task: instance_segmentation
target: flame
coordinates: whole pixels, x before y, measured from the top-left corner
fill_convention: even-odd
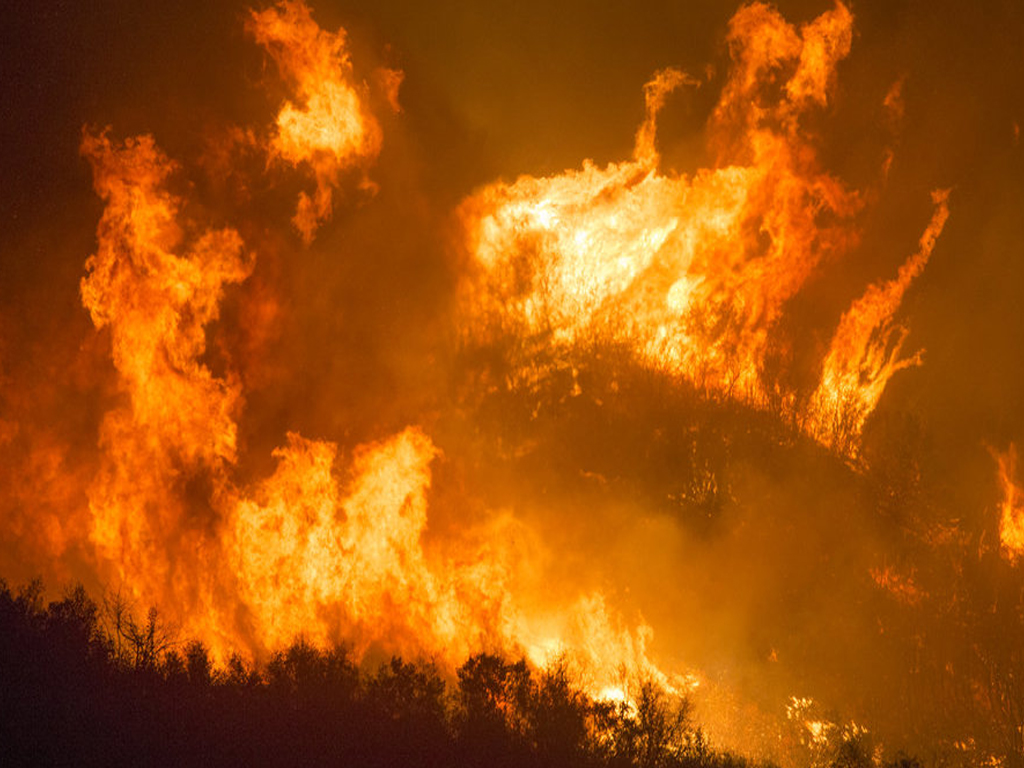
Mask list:
[[[599,168],[587,160],[580,169],[545,178],[528,177],[484,187],[463,203],[461,215],[474,274],[463,283],[464,305],[471,320],[466,339],[485,343],[504,335],[548,343],[561,352],[597,339],[626,345],[641,363],[682,376],[709,393],[764,406],[780,387],[765,370],[765,356],[783,308],[823,264],[847,252],[858,240],[852,221],[863,205],[863,196],[822,170],[799,122],[806,112],[827,105],[838,63],[850,49],[853,17],[842,3],[798,30],[767,6],[758,3],[741,9],[732,19],[728,39],[734,66],[711,122],[711,145],[719,151],[718,165],[689,175],[660,172],[655,142],[656,115],[671,89],[697,82],[677,70],[661,70],[645,87],[646,117],[637,135],[633,159]],[[822,381],[809,413],[800,413],[808,433],[827,444],[834,443],[824,415],[833,401],[854,412],[853,436],[857,435],[893,372],[913,363],[884,352],[891,333],[890,318],[909,282],[921,271],[947,216],[946,193],[936,193],[937,211],[917,253],[893,282],[871,290],[845,314],[826,360]],[[796,392],[781,392],[782,408],[796,408]],[[783,72],[791,72],[780,90],[769,87]]]
[[[87,276],[81,282],[82,300],[98,329],[110,327],[114,363],[124,380],[133,421],[147,435],[152,449],[180,451],[187,464],[234,459],[236,436],[232,414],[237,408],[240,394],[237,385],[217,379],[199,360],[205,350],[205,326],[217,318],[224,285],[244,281],[252,267],[252,260],[244,256],[241,238],[233,229],[206,231],[180,256],[174,253],[184,237],[176,218],[183,201],[162,187],[175,167],[148,135],[128,140],[121,146],[113,144],[106,133],[86,133],[80,149],[93,167],[95,190],[107,204],[97,231],[98,250],[86,263]]]
[[[200,361],[205,349],[205,326],[217,318],[224,287],[247,279],[253,265],[234,230],[209,230],[187,239],[179,220],[183,201],[165,188],[176,167],[146,135],[117,144],[105,132],[85,134],[81,150],[93,166],[96,190],[107,204],[97,231],[98,252],[89,259],[81,295],[97,327],[110,329],[114,364],[129,402],[106,415],[101,434],[102,466],[89,491],[90,535],[97,557],[137,600],[169,606],[182,630],[203,640],[220,657],[244,647],[257,656],[280,648],[300,635],[320,645],[347,640],[358,658],[373,646],[394,653],[441,660],[452,669],[480,649],[529,654],[542,630],[556,647],[572,650],[596,687],[619,680],[624,669],[665,677],[647,658],[648,627],[634,631],[618,626],[600,594],[581,599],[567,614],[569,622],[559,627],[524,610],[509,581],[524,566],[501,545],[507,531],[494,529],[444,556],[430,557],[424,545],[431,463],[439,453],[425,432],[413,426],[388,439],[357,448],[341,482],[335,444],[289,435],[287,445],[275,451],[277,470],[250,490],[233,483],[231,470],[237,459],[235,418],[241,407],[240,385],[232,376],[217,378]]]
[[[1005,453],[995,453],[1003,496],[1000,506],[999,534],[1002,552],[1011,562],[1016,563],[1024,553],[1024,493],[1018,479],[1016,446],[1011,444]]]
[[[232,416],[240,406],[241,392],[236,382],[216,378],[200,360],[205,350],[205,326],[217,318],[224,286],[244,280],[253,266],[237,233],[232,229],[206,230],[184,245],[185,233],[177,220],[183,201],[164,187],[175,166],[147,135],[114,144],[105,132],[86,132],[80,149],[93,168],[94,187],[106,205],[97,230],[98,249],[86,264],[87,275],[81,282],[82,300],[98,329],[109,328],[113,359],[128,403],[106,414],[101,429],[102,466],[89,491],[90,537],[101,560],[112,566],[114,580],[129,583],[137,594],[167,602],[167,584],[174,599],[188,604],[210,553],[185,494],[188,480],[220,477],[236,454],[236,427]]]
[[[526,648],[528,659],[542,669],[559,659],[568,659],[581,674],[591,693],[605,697],[609,691],[621,690],[636,678],[653,681],[667,691],[678,693],[690,682],[682,683],[682,676],[670,676],[650,661],[647,648],[654,631],[644,622],[634,629],[623,626],[608,607],[604,596],[599,591],[580,597],[572,604],[521,629],[523,637],[528,638]]]
[[[110,329],[113,360],[129,402],[105,415],[101,436],[102,466],[89,491],[90,535],[98,558],[137,600],[170,606],[184,632],[203,640],[220,657],[243,647],[258,655],[278,649],[300,635],[322,645],[348,639],[358,657],[374,646],[396,653],[442,660],[453,669],[473,653],[487,649],[523,654],[536,643],[538,620],[522,611],[508,581],[521,564],[502,552],[500,530],[444,557],[429,558],[422,540],[426,525],[431,463],[439,453],[428,436],[416,427],[356,450],[343,484],[337,476],[337,446],[290,433],[286,447],[276,450],[277,470],[250,490],[233,483],[231,471],[237,459],[235,418],[241,407],[240,384],[231,376],[217,379],[200,360],[205,350],[205,326],[217,318],[225,286],[246,280],[253,266],[236,231],[208,230],[188,239],[179,220],[183,201],[165,188],[176,167],[147,135],[116,144],[103,132],[85,134],[81,149],[93,167],[95,188],[107,204],[97,230],[98,250],[88,261],[81,295],[97,327]],[[552,643],[579,651],[581,667],[602,687],[619,678],[622,670],[657,671],[645,655],[649,628],[634,632],[617,626],[600,595],[582,600],[569,611],[570,625],[558,628]]]
[[[337,447],[290,434],[288,446],[275,452],[279,462],[276,472],[257,489],[255,499],[241,501],[233,512],[232,560],[240,585],[240,596],[264,631],[263,643],[277,648],[302,633],[321,644],[345,635],[351,636],[359,653],[373,643],[386,643],[392,650],[431,655],[469,656],[469,649],[479,646],[488,626],[498,626],[501,601],[482,594],[459,594],[459,590],[472,590],[477,575],[455,566],[432,571],[420,542],[427,520],[426,492],[430,484],[429,464],[437,452],[429,438],[413,427],[386,441],[361,448],[352,464],[353,481],[343,494],[332,472]],[[490,572],[486,580],[497,596],[504,593],[499,574]]]
[[[246,606],[266,648],[278,648],[300,634],[322,645],[345,638],[358,659],[371,647],[439,661],[453,669],[474,653],[484,650],[526,655],[537,667],[546,665],[568,655],[596,693],[629,674],[657,680],[671,690],[669,678],[649,660],[646,647],[652,631],[643,624],[634,631],[622,626],[599,593],[584,596],[554,617],[530,611],[511,583],[521,577],[522,564],[509,554],[498,552],[504,531],[500,530],[451,556],[429,558],[422,539],[427,525],[427,491],[431,482],[430,464],[438,452],[430,439],[418,428],[409,428],[394,437],[356,450],[347,487],[342,488],[335,474],[336,446],[289,435],[289,445],[274,453],[280,463],[275,473],[256,489],[255,498],[240,500],[232,513],[229,560],[239,586],[238,599]]]
[[[910,283],[922,272],[949,215],[948,203],[949,189],[932,192],[932,199],[936,207],[929,224],[920,240],[919,249],[901,267],[896,278],[880,285],[873,285],[843,315],[824,362],[820,385],[812,398],[807,430],[822,442],[841,448],[847,453],[853,453],[856,447],[852,440],[860,434],[867,418],[876,406],[888,382],[896,372],[921,363],[921,352],[906,358],[899,356],[908,332],[905,327],[894,325],[892,319]]]
[[[366,85],[356,82],[346,45],[346,31],[342,28],[333,34],[319,28],[304,0],[283,0],[274,7],[251,14],[248,28],[254,39],[271,55],[298,102],[286,101],[278,113],[270,150],[273,157],[295,167],[305,164],[311,168],[317,187],[312,197],[301,192],[293,223],[307,244],[311,242],[319,226],[331,216],[333,192],[343,171],[356,166],[364,166],[376,158],[382,146],[382,131],[367,103]],[[394,109],[398,108],[397,94],[403,73],[384,69],[381,74],[388,100]]]
[[[524,656],[539,666],[570,658],[592,695],[627,704],[633,674],[680,694],[716,687],[698,674],[664,669],[652,661],[652,627],[625,619],[604,593],[584,588],[552,606],[542,571],[543,547],[521,521],[491,513],[457,535],[431,537],[432,484],[443,452],[424,428],[414,425],[351,449],[290,431],[267,476],[244,477],[238,418],[258,381],[207,352],[207,330],[218,320],[224,295],[251,276],[256,261],[237,231],[194,220],[176,182],[180,168],[146,135],[115,142],[107,131],[86,131],[81,144],[104,208],[81,288],[82,303],[109,344],[120,397],[100,426],[98,466],[74,467],[65,447],[13,419],[0,418],[0,447],[33,443],[24,465],[33,479],[8,494],[14,507],[32,502],[36,532],[18,514],[15,535],[56,559],[85,538],[102,580],[126,587],[137,603],[161,606],[187,636],[201,639],[221,659],[238,650],[261,659],[300,636],[320,645],[346,641],[358,659],[380,652],[432,659],[452,670],[479,650]],[[645,112],[630,159],[486,186],[464,200],[458,211],[471,267],[459,286],[465,341],[517,340],[515,381],[532,385],[553,372],[531,354],[540,346],[554,351],[554,370],[571,373],[573,397],[583,390],[571,352],[594,341],[626,346],[640,364],[684,379],[708,395],[781,410],[813,438],[846,456],[857,457],[859,437],[893,375],[921,362],[921,353],[902,355],[908,331],[894,319],[905,293],[925,267],[949,215],[948,190],[933,193],[934,212],[917,249],[892,279],[873,285],[842,314],[815,381],[799,392],[775,379],[768,360],[788,303],[826,267],[858,245],[857,219],[872,196],[851,188],[824,168],[805,122],[831,102],[837,66],[851,49],[853,17],[844,4],[797,28],[765,4],[742,7],[729,24],[728,43],[733,66],[708,127],[709,167],[685,173],[663,169],[657,141],[658,114],[673,91],[702,83],[679,69],[662,69],[644,87]],[[247,31],[274,61],[290,92],[270,131],[270,161],[311,172],[315,188],[301,193],[292,222],[307,244],[332,214],[347,171],[365,172],[382,151],[383,131],[349,57],[344,30],[323,31],[302,0],[286,0],[249,16]],[[227,361],[259,356],[288,309],[265,283],[251,290],[238,311],[246,336]],[[1004,491],[1000,529],[1003,551],[1014,563],[1024,550],[1024,507],[1012,449],[998,460]],[[870,571],[877,585],[908,606],[928,597],[912,578],[887,567]],[[372,85],[396,113],[402,72],[378,68]],[[800,716],[815,743],[838,732],[828,720]],[[251,150],[261,143],[255,131],[229,129],[227,144]],[[228,150],[208,156],[211,176],[228,175],[233,156]],[[900,80],[884,98],[895,120],[903,110]]]

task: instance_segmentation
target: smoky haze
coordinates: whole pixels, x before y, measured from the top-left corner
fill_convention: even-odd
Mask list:
[[[600,591],[624,624],[652,627],[651,654],[661,668],[699,672],[698,714],[724,746],[775,756],[770,736],[793,697],[813,697],[825,718],[867,725],[887,747],[925,750],[976,734],[982,749],[1001,755],[1013,708],[977,689],[1020,668],[1012,640],[1024,632],[1010,601],[1022,574],[999,555],[999,486],[992,454],[1024,441],[1024,217],[1024,9],[1018,3],[855,3],[852,52],[838,64],[835,97],[806,123],[825,169],[871,199],[857,219],[861,241],[845,258],[822,264],[778,320],[790,347],[781,365],[793,389],[807,393],[842,314],[870,283],[890,279],[915,248],[932,212],[930,191],[950,188],[950,217],[927,266],[909,290],[896,318],[908,326],[907,351],[924,350],[923,364],[897,373],[866,424],[858,462],[838,457],[771,412],[708,393],[666,370],[651,370],[616,343],[596,338],[559,355],[534,349],[549,374],[528,386],[510,386],[519,340],[468,343],[458,289],[471,257],[460,237],[459,204],[486,184],[629,160],[644,113],[643,86],[658,69],[677,66],[701,83],[670,95],[657,123],[662,169],[688,175],[715,165],[707,127],[729,73],[728,23],[737,8],[717,2],[618,4],[322,2],[311,8],[322,29],[346,28],[354,73],[380,122],[384,143],[362,186],[359,171],[342,173],[331,214],[307,248],[289,221],[309,177],[266,160],[237,130],[267,131],[288,92],[274,67],[245,29],[249,4],[35,3],[7,13],[0,38],[0,575],[14,583],[41,573],[51,585],[77,578],[98,589],[111,584],[90,543],[89,486],[102,461],[98,447],[104,415],[126,402],[106,332],[96,330],[81,302],[80,285],[104,207],[81,149],[83,128],[122,138],[148,133],[179,167],[168,183],[199,227],[235,227],[255,260],[249,279],[227,288],[201,359],[215,375],[239,380],[238,460],[225,471],[241,489],[271,476],[288,432],[337,444],[345,461],[361,446],[418,425],[437,447],[424,541],[429,553],[511,517],[524,527],[502,534],[531,561],[517,577],[541,611],[557,612],[580,595]],[[180,480],[188,528],[218,532],[223,521],[202,471]],[[825,3],[779,2],[780,15],[797,26],[832,8]],[[396,113],[374,82],[382,66],[404,72]],[[896,82],[902,82],[901,120],[882,104]],[[894,156],[884,184],[879,171],[890,148]]]

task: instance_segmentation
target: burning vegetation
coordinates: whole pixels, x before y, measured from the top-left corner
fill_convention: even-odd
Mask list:
[[[311,739],[300,754],[355,764],[724,765],[750,760],[788,765],[910,765],[909,752],[937,765],[1024,765],[1023,503],[1014,445],[1024,431],[1017,409],[956,454],[949,446],[963,440],[943,389],[928,387],[925,346],[945,365],[944,326],[916,292],[936,260],[957,261],[965,234],[946,246],[971,178],[903,171],[904,124],[914,120],[914,72],[856,63],[857,9],[841,2],[796,21],[766,3],[747,3],[720,20],[714,66],[652,66],[631,86],[637,121],[599,161],[574,153],[560,166],[464,171],[484,150],[458,138],[458,117],[363,16],[349,32],[301,0],[284,0],[233,14],[210,101],[163,124],[145,108],[74,116],[78,169],[89,168],[95,196],[70,215],[87,233],[45,241],[61,258],[51,286],[12,279],[0,311],[0,570],[8,577],[84,584],[45,608],[39,583],[0,595],[6,732],[28,763],[45,740],[26,701],[79,714],[82,698],[59,680],[102,691],[94,722],[104,730],[131,719],[138,735],[108,742],[68,729],[48,748],[131,762],[134,752],[166,751],[171,762],[260,760],[260,730],[282,718]],[[182,703],[195,719],[195,739],[144,728],[145,716],[161,720]],[[269,755],[299,755],[286,729],[276,729]],[[5,244],[11,260],[59,221]],[[1006,162],[1021,164],[1016,128],[1006,136]]]

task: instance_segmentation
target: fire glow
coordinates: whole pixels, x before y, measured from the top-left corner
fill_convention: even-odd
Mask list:
[[[0,415],[0,456],[17,455],[25,486],[0,495],[11,521],[7,535],[38,570],[119,589],[135,605],[156,606],[183,635],[203,642],[220,661],[235,653],[261,661],[299,636],[322,648],[342,643],[367,662],[392,654],[433,661],[449,674],[476,652],[497,652],[541,666],[567,659],[590,695],[625,704],[635,680],[652,681],[671,695],[692,696],[714,739],[777,760],[870,732],[848,716],[828,713],[802,690],[770,691],[757,701],[737,683],[753,656],[759,670],[789,664],[777,632],[735,629],[748,645],[694,661],[659,644],[662,629],[632,602],[629,577],[616,569],[646,552],[618,555],[619,541],[581,556],[593,570],[557,583],[558,552],[576,528],[554,542],[538,518],[558,515],[564,488],[518,497],[494,466],[521,468],[536,445],[552,439],[535,463],[557,454],[566,403],[586,402],[600,422],[632,376],[712,414],[736,414],[770,428],[846,484],[834,498],[868,499],[899,535],[943,553],[966,551],[969,533],[945,519],[901,518],[898,504],[925,496],[914,451],[899,446],[874,468],[868,427],[899,374],[926,363],[904,306],[957,216],[958,189],[918,183],[912,240],[886,247],[886,271],[840,289],[835,275],[857,275],[866,233],[900,159],[905,77],[878,85],[877,113],[890,129],[856,184],[843,179],[819,132],[842,90],[843,65],[857,45],[854,12],[843,2],[800,24],[761,2],[740,6],[724,29],[725,72],[698,75],[667,65],[634,86],[643,111],[630,153],[603,163],[582,157],[564,171],[526,173],[465,188],[430,227],[422,258],[445,261],[443,306],[422,332],[443,383],[426,407],[402,403],[370,429],[349,429],[320,411],[293,424],[289,408],[267,414],[265,432],[245,421],[254,410],[275,402],[274,386],[303,377],[303,361],[248,363],[274,349],[277,327],[310,310],[273,280],[343,241],[367,238],[358,217],[397,180],[385,158],[412,154],[404,90],[413,72],[358,58],[345,28],[327,29],[304,0],[284,0],[239,18],[239,32],[259,57],[263,123],[204,126],[204,157],[172,158],[151,133],[124,136],[117,125],[83,127],[79,147],[101,207],[92,254],[81,254],[80,301],[92,324],[81,354],[99,358],[107,388],[86,448],[31,425],[16,408]],[[695,562],[741,571],[748,563],[727,541],[765,530],[737,513],[736,495],[758,496],[769,469],[741,477],[685,442],[689,455],[664,471],[695,474],[663,497],[708,519],[693,540],[636,501],[608,531],[628,542],[666,540]],[[834,602],[881,603],[871,637],[918,636],[890,616],[960,605],[909,559],[869,550],[884,537],[870,523],[852,563],[864,593],[835,595]],[[994,455],[1001,499],[984,535],[998,531],[1000,568],[1015,569],[1024,550],[1024,511],[1015,448]],[[700,164],[681,170],[664,158],[673,101],[713,90],[718,94],[701,135]],[[595,459],[564,484],[610,495],[643,483]],[[873,496],[869,483],[897,465],[911,479]],[[526,406],[496,418],[509,431],[491,431],[482,411],[512,401]],[[822,310],[795,332],[790,318],[801,300]],[[807,554],[830,572],[849,565],[823,547]],[[679,439],[673,423],[657,424],[650,441]],[[963,575],[962,556],[942,554],[943,564]],[[369,298],[386,308],[406,301],[396,294]],[[429,219],[430,204],[418,201],[408,206]],[[816,608],[787,594],[813,620]],[[595,526],[614,518],[602,506]]]

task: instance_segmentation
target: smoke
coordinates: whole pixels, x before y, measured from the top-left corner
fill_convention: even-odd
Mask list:
[[[19,8],[3,32],[0,266],[0,571],[12,581],[34,575],[130,589],[215,645],[261,653],[296,631],[355,642],[366,653],[515,648],[537,661],[573,648],[602,688],[626,661],[691,694],[718,743],[784,758],[776,736],[793,697],[815,699],[822,718],[863,723],[892,750],[974,738],[978,754],[1002,749],[997,735],[1015,727],[985,680],[1015,670],[999,637],[1014,637],[1017,566],[1000,551],[999,526],[1006,502],[995,459],[1024,438],[1018,313],[1024,170],[1018,136],[1024,92],[1018,61],[1024,23],[1017,7],[975,13],[951,3],[837,7],[805,2],[734,9],[718,3],[595,9],[584,2],[472,11],[442,4],[431,10],[395,1],[362,8],[353,3],[269,6],[189,4],[149,9],[114,1],[95,11]],[[537,188],[546,180],[637,164],[663,187],[694,185],[701,171],[740,175],[760,148],[797,147],[774,168],[795,170],[806,185],[792,195],[766,181],[758,194],[812,227],[800,280],[766,280],[778,297],[767,314],[750,313],[777,341],[753,344],[758,398],[743,398],[637,355],[636,313],[561,345],[498,330],[479,344],[480,323],[464,306],[466,278],[480,268],[459,216],[490,190]],[[285,150],[282,113],[310,123],[315,96],[257,22],[300,15],[367,121],[363,142],[305,153]],[[838,455],[803,413],[830,367],[861,385],[866,350],[889,371],[859,418],[854,464]],[[876,293],[899,294],[861,334],[844,362],[829,361],[853,307]],[[645,104],[644,82],[674,70],[677,90]],[[770,23],[777,46],[743,59],[757,23]],[[519,258],[545,252],[548,241],[514,242]],[[367,547],[386,520],[391,535],[373,560]],[[763,236],[731,240],[765,257]],[[394,472],[393,500],[373,483]],[[951,188],[947,207],[929,194]]]

